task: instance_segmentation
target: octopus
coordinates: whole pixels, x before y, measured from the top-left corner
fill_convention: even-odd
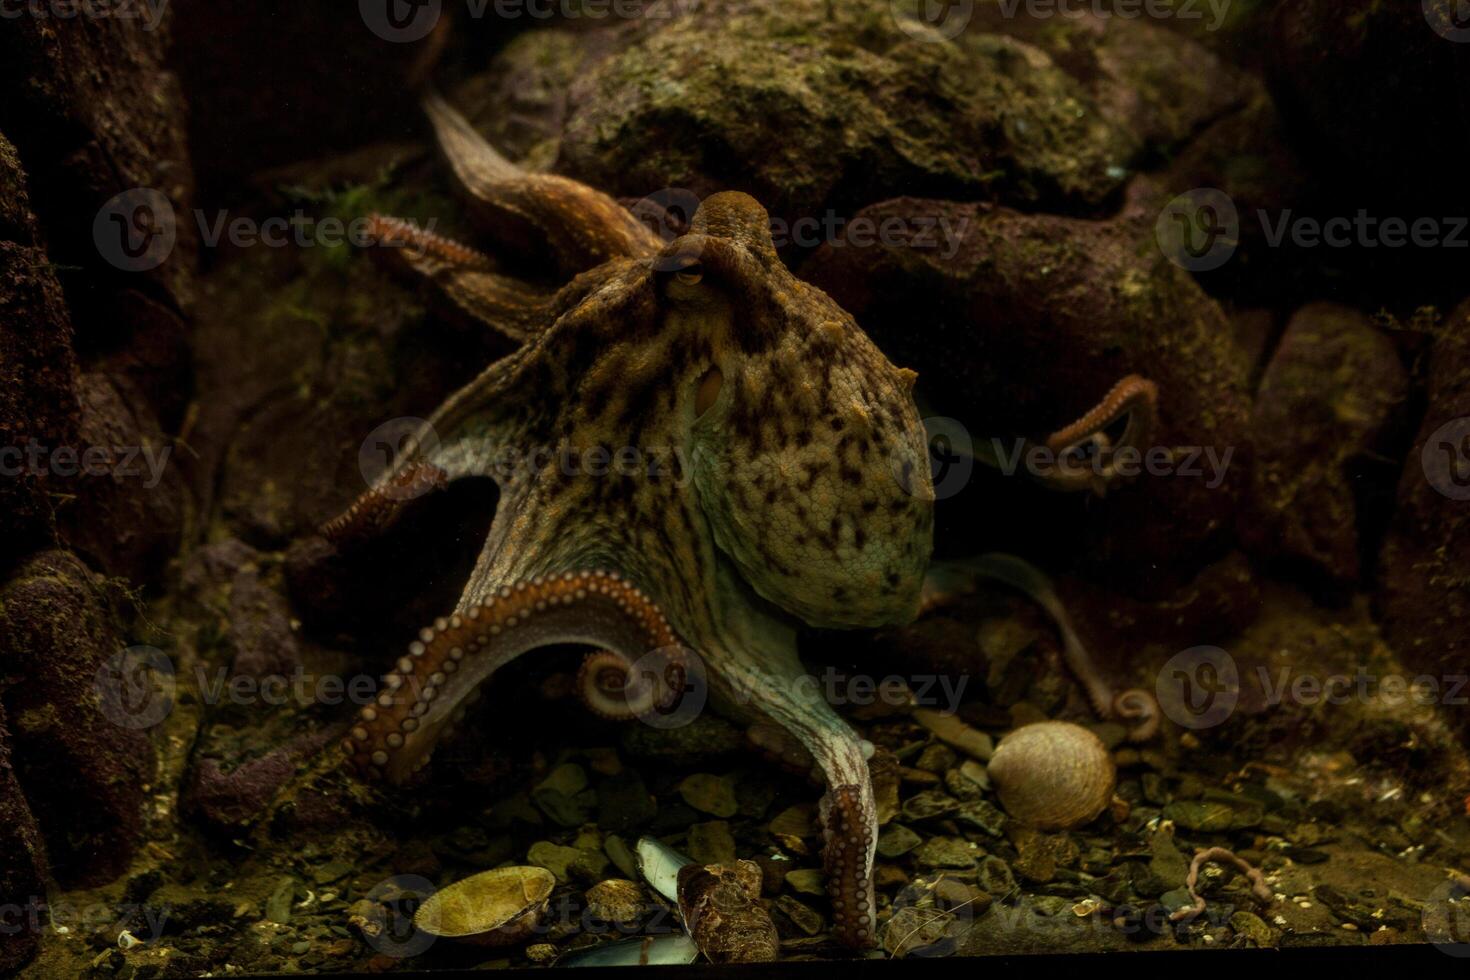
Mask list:
[[[424,284],[447,306],[508,339],[513,348],[453,395],[404,443],[388,471],[322,532],[342,550],[388,527],[417,498],[466,477],[491,477],[500,491],[487,539],[455,609],[422,630],[345,735],[346,766],[364,778],[401,783],[412,777],[498,669],[527,651],[568,643],[589,647],[577,684],[587,706],[607,718],[667,720],[699,687],[717,710],[752,727],[775,728],[822,778],[823,861],[838,939],[857,949],[876,944],[873,858],[878,828],[867,744],[807,682],[796,644],[799,627],[864,628],[906,623],[918,615],[932,549],[934,501],[926,435],[912,396],[916,373],[893,365],[851,317],[823,292],[793,277],[776,254],[765,209],[745,193],[721,192],[702,201],[684,233],[666,241],[612,197],[567,177],[521,171],[485,141],[455,109],[431,93],[424,107],[473,223],[503,248],[549,271],[561,287],[540,287],[508,273],[489,255],[391,217],[372,218],[373,253]],[[1137,441],[1154,401],[1150,383],[1127,378],[1093,411],[1049,440],[1061,459]],[[1058,468],[1057,486],[1093,488],[1106,467]],[[1104,434],[1128,422],[1113,442]]]

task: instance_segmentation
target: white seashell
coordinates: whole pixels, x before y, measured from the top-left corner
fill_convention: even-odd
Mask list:
[[[669,902],[678,904],[678,872],[680,868],[694,863],[692,859],[651,837],[643,837],[638,842],[636,849],[639,871],[650,886]]]
[[[1075,829],[1093,821],[1109,804],[1116,784],[1116,769],[1111,756],[1101,740],[1089,730],[1070,722],[1050,721],[1026,725],[1005,736],[996,748],[987,769],[1005,810],[1014,819],[1042,830]]]
[[[684,933],[651,937],[635,937],[568,953],[557,962],[557,967],[603,967],[657,965],[685,965],[695,962],[700,954],[692,938]]]

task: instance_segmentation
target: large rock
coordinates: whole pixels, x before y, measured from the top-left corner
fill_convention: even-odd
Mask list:
[[[1378,600],[1385,631],[1406,663],[1448,684],[1449,678],[1470,676],[1470,303],[1463,304],[1441,325],[1430,361],[1426,412],[1405,464],[1398,488],[1398,504],[1382,554]],[[1464,735],[1470,739],[1470,714],[1462,704],[1445,708]]]
[[[1200,447],[1212,450],[1219,465],[1181,458],[1173,476],[1144,476],[1083,511],[1077,498],[1042,493],[1029,481],[1011,480],[969,507],[992,540],[976,544],[1088,555],[1113,583],[1140,585],[1146,580],[1165,592],[1228,550],[1236,506],[1248,484],[1248,365],[1220,309],[1182,269],[1165,260],[1152,239],[1159,195],[1139,181],[1120,217],[1103,222],[1030,214],[979,205],[902,198],[866,209],[856,217],[880,229],[889,221],[893,232],[862,248],[839,242],[816,253],[801,272],[853,313],[894,362],[918,370],[920,391],[933,400],[934,412],[956,418],[976,441],[997,437],[1010,452],[1020,436],[1035,440],[1074,421],[1122,377],[1134,372],[1153,379],[1159,387],[1161,426],[1153,441],[1160,447]]]
[[[1077,7],[1064,16],[1046,17],[1006,15],[1013,6],[1000,0],[979,0],[967,32],[989,31],[1018,38],[1045,51],[1061,68],[1081,83],[1104,117],[1136,141],[1145,158],[1154,159],[1193,138],[1200,129],[1247,103],[1257,86],[1207,48],[1145,18],[1119,17]]]
[[[6,929],[0,929],[0,972],[8,973],[26,962],[35,952],[40,933],[32,924],[39,921],[39,914],[46,897],[45,882],[47,875],[45,848],[30,808],[12,767],[4,706],[0,703],[0,905],[9,910],[18,910],[20,917],[13,913],[7,916]],[[31,919],[32,910],[38,914],[36,920]]]
[[[44,834],[55,879],[65,887],[90,886],[109,881],[127,868],[143,829],[142,807],[154,769],[154,752],[142,724],[153,703],[127,699],[136,664],[111,660],[124,650],[106,584],[69,553],[50,550],[30,559],[0,591],[0,670],[17,681],[5,687],[2,699],[10,721],[11,764]]]
[[[1322,194],[1299,155],[1293,149],[1272,98],[1256,88],[1245,106],[1214,121],[1180,149],[1159,179],[1173,195],[1215,189],[1229,197],[1238,220],[1238,240],[1224,265],[1196,272],[1198,281],[1213,295],[1227,297],[1235,303],[1267,303],[1289,308],[1331,290],[1342,290],[1341,278],[1321,268],[1324,258],[1340,259],[1340,255],[1326,256],[1322,249],[1299,248],[1288,238],[1274,243],[1270,236],[1283,215],[1322,215]]]
[[[673,186],[704,194],[731,187],[756,195],[777,218],[818,215],[826,208],[844,212],[891,196],[898,187],[926,196],[969,199],[998,197],[1009,202],[1065,210],[1094,210],[1117,191],[1137,144],[1103,115],[1085,91],[1038,48],[1000,35],[972,34],[957,39],[915,38],[899,30],[886,5],[847,5],[842,16],[828,19],[825,0],[782,0],[778,3],[711,4],[671,21],[631,46],[595,64],[573,87],[558,169],[619,195],[640,196]]]
[[[8,17],[0,42],[0,78],[8,97],[0,103],[0,126],[18,147],[31,177],[36,210],[53,234],[49,245],[57,263],[81,266],[82,273],[67,280],[68,297],[78,306],[79,333],[104,346],[123,328],[111,304],[110,288],[152,290],[167,297],[176,308],[187,307],[193,275],[194,225],[186,212],[192,197],[192,174],[184,138],[184,104],[176,78],[163,65],[169,38],[169,8],[161,5],[162,21],[153,29],[141,18],[93,16]],[[151,270],[127,271],[107,265],[94,237],[94,219],[108,199],[136,187],[159,191],[176,213],[177,244],[170,258]],[[98,291],[100,278],[110,289]]]
[[[177,552],[185,519],[184,483],[174,442],[161,432],[147,404],[130,384],[121,392],[107,374],[86,371],[77,377],[76,386],[82,412],[78,433],[82,465],[65,468],[57,482],[68,494],[69,502],[60,512],[60,525],[66,542],[102,571],[142,584],[155,581],[168,559]]]
[[[48,359],[44,369],[28,372],[42,386],[54,372],[72,386],[77,362],[108,380],[87,382],[80,398],[92,402],[81,421],[84,431],[71,430],[56,447],[80,454],[97,445],[134,447],[181,422],[190,391],[186,316],[192,299],[197,245],[191,213],[192,174],[184,139],[184,105],[177,81],[164,66],[170,7],[144,4],[98,14],[92,10],[10,17],[0,35],[0,82],[8,96],[0,102],[0,126],[15,146],[29,176],[31,206],[48,232],[44,256],[56,273],[75,336],[75,357],[55,351],[61,342],[52,312],[31,321],[46,324],[47,337],[25,356]],[[141,554],[129,544],[114,548],[98,542],[99,535],[117,533],[136,539],[177,539],[185,513],[176,496],[160,504],[121,506],[109,500],[86,512],[101,483],[62,475],[52,499],[73,503],[59,515],[63,537],[90,553],[108,573],[144,580],[156,577],[171,546]],[[27,306],[61,309],[61,303],[33,290]],[[43,389],[27,402],[43,408],[54,403]],[[98,415],[97,393],[105,387],[125,390],[99,396],[109,405]],[[96,436],[125,438],[123,443],[95,443]],[[30,261],[14,265],[19,271],[44,265]],[[140,220],[150,229],[146,239],[136,234]],[[63,460],[53,470],[73,468]]]
[[[31,211],[24,172],[13,146],[0,134],[0,324],[0,434],[0,540],[0,563],[8,563],[48,536],[58,480],[45,465],[34,465],[25,455],[33,444],[48,451],[76,444],[79,411],[72,385],[77,366],[71,343],[72,327],[59,283],[41,242],[37,221]]]
[[[1345,586],[1358,581],[1365,533],[1365,506],[1371,503],[1372,476],[1383,473],[1368,462],[1393,450],[1394,420],[1401,415],[1408,393],[1408,378],[1392,343],[1358,311],[1327,302],[1302,307],[1292,318],[1263,376],[1251,418],[1256,452],[1250,515],[1242,522],[1243,536],[1260,556],[1298,563]]]

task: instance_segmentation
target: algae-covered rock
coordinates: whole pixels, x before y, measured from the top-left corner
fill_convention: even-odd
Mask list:
[[[142,831],[141,809],[154,765],[154,751],[145,731],[157,708],[167,709],[168,701],[155,702],[136,686],[141,665],[118,656],[124,651],[107,586],[71,553],[51,550],[28,561],[0,590],[0,660],[7,674],[24,680],[5,687],[4,702],[11,725],[11,762],[43,832],[56,878],[66,887],[105,883],[127,868]]]
[[[652,10],[631,23],[553,27],[521,34],[499,52],[488,70],[454,92],[483,131],[513,156],[542,167],[556,157],[555,169],[635,200],[664,188],[683,187],[702,195],[732,186],[753,192],[779,218],[819,214],[824,207],[846,209],[880,199],[899,184],[953,197],[1000,196],[1026,202],[1054,201],[1069,209],[1095,207],[1116,189],[1138,142],[1102,118],[1086,90],[1033,45],[981,32],[956,39],[913,36],[884,5],[846,5],[834,11],[821,0],[719,0],[671,15],[668,9]]]
[[[998,35],[968,35],[962,43],[914,38],[899,30],[883,6],[849,6],[831,21],[821,0],[773,3],[712,4],[667,25],[597,64],[573,88],[558,169],[618,195],[640,196],[673,186],[703,194],[729,187],[748,191],[780,218],[819,214],[825,206],[844,210],[882,199],[899,186],[920,194],[964,199],[982,197],[1074,210],[1094,208],[1116,190],[1134,146],[1106,119],[1081,87],[1036,47]]]
[[[1257,454],[1252,487],[1252,518],[1243,522],[1244,536],[1258,554],[1300,561],[1338,582],[1349,583],[1358,579],[1363,515],[1359,504],[1371,483],[1365,479],[1364,461],[1390,450],[1386,437],[1408,394],[1408,379],[1393,345],[1357,310],[1317,302],[1299,310],[1289,323],[1262,380],[1251,417]]]
[[[1079,7],[1057,17],[1014,16],[1012,5],[996,0],[980,0],[968,31],[984,30],[1016,37],[1046,52],[1058,66],[1079,81],[1105,118],[1136,141],[1145,155],[1156,156],[1191,139],[1204,126],[1241,105],[1255,87],[1243,74],[1201,44],[1148,19],[1114,16]]]

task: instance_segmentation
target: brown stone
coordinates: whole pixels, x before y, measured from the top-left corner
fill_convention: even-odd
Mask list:
[[[156,706],[166,710],[169,702],[130,697],[119,688],[134,679],[136,664],[111,660],[125,649],[103,581],[68,552],[50,551],[29,560],[0,591],[0,661],[7,675],[25,679],[4,689],[4,703],[10,722],[11,763],[44,833],[54,875],[65,888],[105,883],[127,868],[142,831],[141,809],[154,765],[154,752],[145,730]]]
[[[1294,314],[1263,376],[1252,415],[1256,453],[1250,514],[1242,522],[1242,537],[1258,556],[1295,562],[1340,583],[1352,584],[1359,578],[1363,516],[1358,503],[1370,482],[1362,460],[1384,455],[1408,395],[1408,378],[1393,345],[1358,311],[1328,303],[1313,303]]]
[[[1377,600],[1385,631],[1404,662],[1438,680],[1444,693],[1454,678],[1470,675],[1470,441],[1470,333],[1470,304],[1461,305],[1442,325],[1430,358],[1426,411],[1404,465],[1398,488],[1398,503],[1382,553]],[[1470,715],[1461,707],[1448,707],[1445,713],[1470,740]]]

